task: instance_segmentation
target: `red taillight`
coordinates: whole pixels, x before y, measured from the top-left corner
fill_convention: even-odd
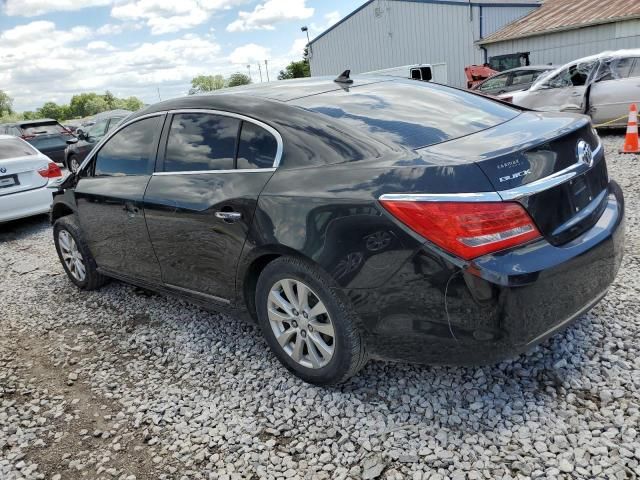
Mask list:
[[[421,202],[381,200],[382,205],[395,217],[416,232],[447,251],[467,260],[489,253],[515,246],[540,237],[540,233],[530,217],[520,204],[507,202]]]
[[[62,176],[62,172],[58,165],[52,162],[50,162],[46,168],[39,170],[38,171],[38,172],[42,177],[47,178],[53,178],[60,177]]]
[[[507,96],[506,97],[502,97],[499,99],[505,102],[512,103],[513,103],[513,96]]]

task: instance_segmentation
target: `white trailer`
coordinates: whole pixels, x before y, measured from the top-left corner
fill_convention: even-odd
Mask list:
[[[447,84],[447,67],[446,63],[435,63],[433,64],[417,64],[400,66],[396,67],[373,71],[365,72],[362,74],[379,75],[383,75],[425,81],[431,81],[442,84]]]

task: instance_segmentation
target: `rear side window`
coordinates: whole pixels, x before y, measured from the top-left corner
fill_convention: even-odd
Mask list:
[[[532,71],[519,71],[513,73],[511,84],[513,86],[519,85],[528,84],[533,82],[537,76],[538,72]]]
[[[277,151],[277,142],[274,136],[264,128],[250,122],[242,122],[238,151],[237,164],[237,169],[248,169],[269,168],[273,167]]]
[[[202,113],[174,114],[168,136],[164,164],[164,172],[171,172],[221,170],[230,170],[234,168],[234,161],[240,120],[231,117]]]
[[[635,61],[634,67],[632,68],[630,72],[629,77],[640,77],[640,58],[636,58]]]
[[[487,80],[481,85],[480,90],[484,91],[485,90],[489,90],[506,87],[509,79],[509,74],[505,74],[501,75],[498,75],[494,77]]]
[[[31,124],[22,126],[22,130],[24,135],[34,135],[32,136],[42,135],[57,134],[66,133],[66,130],[60,125],[56,123],[44,123],[42,124]]]
[[[29,146],[26,142],[21,141],[17,139],[4,139],[0,141],[0,159],[6,159],[27,156],[35,155],[35,150]]]
[[[107,141],[97,154],[95,160],[95,176],[118,176],[141,175],[149,174],[153,169],[153,163],[155,159],[156,145],[156,137],[159,132],[161,117],[153,117],[138,121],[122,129]]]

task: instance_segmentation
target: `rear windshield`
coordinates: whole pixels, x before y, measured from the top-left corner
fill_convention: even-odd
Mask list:
[[[66,129],[59,124],[54,122],[47,122],[49,123],[21,125],[21,127],[24,135],[41,135],[56,134],[65,133]]]
[[[35,155],[36,151],[25,142],[17,139],[11,138],[9,139],[0,139],[0,160],[5,159],[20,157],[26,156]]]
[[[518,110],[477,95],[431,83],[407,80],[403,81],[384,82],[329,92],[324,94],[293,100],[293,104],[340,120],[350,127],[361,130],[375,138],[417,149],[474,133],[497,125],[513,118],[519,114]]]

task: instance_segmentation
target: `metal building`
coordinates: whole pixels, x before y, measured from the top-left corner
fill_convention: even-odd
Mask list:
[[[540,7],[540,3],[534,0],[369,0],[359,8],[311,41],[309,55],[312,76],[337,74],[348,68],[354,73],[383,69],[404,65],[426,63],[446,63],[448,83],[455,86],[465,87],[464,67],[471,64],[482,64],[485,60],[485,54],[476,42]]]
[[[551,63],[561,65],[576,59],[604,51],[640,47],[640,0],[546,0],[540,8],[479,41],[477,44],[487,49],[489,56],[498,55],[515,52],[530,52],[530,62],[536,64]]]

